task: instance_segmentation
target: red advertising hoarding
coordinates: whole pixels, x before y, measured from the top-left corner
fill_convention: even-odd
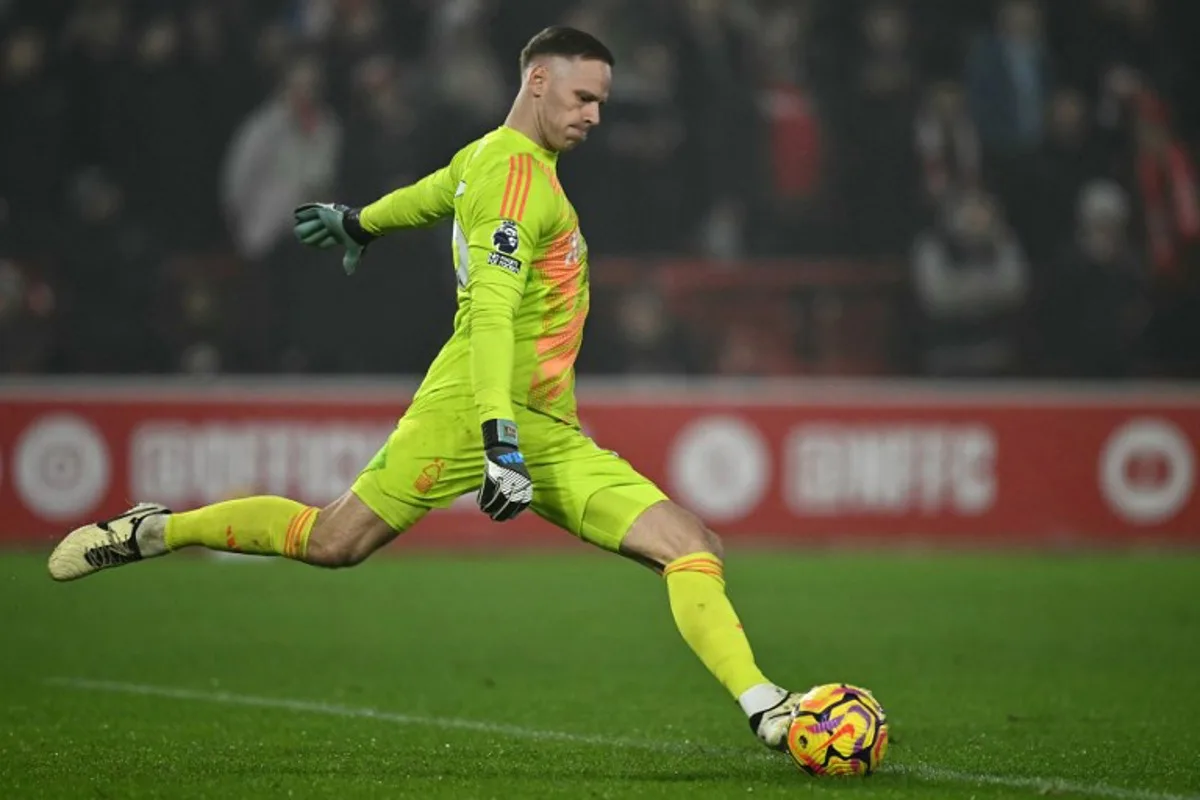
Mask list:
[[[1021,543],[1200,544],[1200,499],[1196,491],[1196,457],[1200,442],[1200,392],[1158,389],[1090,391],[978,385],[964,389],[867,382],[828,390],[803,384],[707,384],[582,392],[581,407],[586,429],[604,447],[616,450],[729,538],[803,543],[821,540]],[[150,384],[36,384],[0,390],[0,541],[46,541],[86,520],[117,513],[135,500],[150,499],[181,509],[251,493],[283,494],[320,506],[341,493],[384,440],[409,394],[398,386],[266,383],[185,388]],[[467,499],[422,521],[413,538],[449,544],[553,541],[556,534],[531,514],[504,525],[490,523]]]

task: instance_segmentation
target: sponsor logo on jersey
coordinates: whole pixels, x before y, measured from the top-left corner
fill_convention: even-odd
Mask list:
[[[514,274],[519,274],[523,263],[518,259],[513,258],[501,253],[493,252],[489,254],[487,261],[491,265],[498,266]]]

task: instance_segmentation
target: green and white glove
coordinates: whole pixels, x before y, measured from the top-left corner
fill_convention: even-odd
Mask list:
[[[341,245],[345,250],[342,261],[343,267],[347,275],[353,275],[367,246],[377,237],[363,229],[359,219],[361,209],[349,207],[343,204],[309,203],[297,207],[294,212],[295,221],[294,232],[298,240],[306,245],[323,249]]]

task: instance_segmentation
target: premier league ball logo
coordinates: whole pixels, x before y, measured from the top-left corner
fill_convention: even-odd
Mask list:
[[[503,220],[493,234],[493,245],[497,251],[509,255],[515,253],[519,247],[519,236],[516,224],[510,220]]]

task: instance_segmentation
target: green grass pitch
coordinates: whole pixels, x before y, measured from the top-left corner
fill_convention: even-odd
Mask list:
[[[3,653],[0,679],[0,798],[516,798],[737,797],[978,798],[1059,796],[1157,800],[1200,796],[1200,556],[1055,556],[967,554],[746,552],[729,557],[728,583],[763,667],[775,680],[797,688],[839,679],[871,687],[891,715],[893,744],[883,771],[865,780],[812,780],[753,740],[740,712],[691,655],[673,627],[661,582],[645,569],[592,551],[479,557],[400,551],[352,570],[325,572],[289,563],[232,561],[177,556],[57,586],[45,575],[43,555],[0,554]]]

